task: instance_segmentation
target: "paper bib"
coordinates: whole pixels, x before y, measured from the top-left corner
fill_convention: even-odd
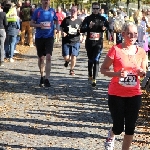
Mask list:
[[[40,28],[43,29],[50,29],[51,27],[51,23],[49,22],[41,22],[42,25],[44,25]]]
[[[119,80],[119,84],[125,87],[135,87],[137,84],[137,76],[133,74],[128,74],[127,77],[123,78],[120,78]]]
[[[93,40],[99,40],[100,36],[100,33],[92,32],[90,32],[90,38],[88,39]]]

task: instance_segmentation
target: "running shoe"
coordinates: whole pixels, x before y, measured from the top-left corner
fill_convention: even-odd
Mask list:
[[[29,46],[31,47],[31,48],[35,46],[33,44]]]
[[[92,87],[96,87],[96,80],[94,78],[92,81]]]
[[[39,86],[42,87],[44,86],[44,78],[46,77],[41,77]]]
[[[8,60],[12,63],[15,61],[13,60],[15,59],[11,58]]]
[[[44,82],[44,87],[50,87],[51,86],[48,79],[45,79]]]
[[[110,132],[111,134],[111,130],[109,130],[107,140],[106,138],[105,146],[105,150],[113,150],[114,149],[114,145],[115,137],[112,138]]]
[[[68,67],[69,63],[67,60],[64,64],[65,67]]]
[[[16,50],[14,50],[14,54],[20,53]]]
[[[73,75],[71,76],[75,75],[74,70],[70,70],[70,75]]]

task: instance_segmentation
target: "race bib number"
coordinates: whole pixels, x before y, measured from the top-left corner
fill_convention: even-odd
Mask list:
[[[137,84],[137,76],[133,74],[128,74],[127,77],[123,78],[120,78],[119,80],[119,84],[126,87],[135,87]]]
[[[90,38],[88,39],[93,40],[99,40],[100,36],[100,33],[90,32]]]
[[[72,35],[76,35],[77,33],[77,28],[70,27],[72,26],[70,25],[68,26],[69,30],[68,33]]]
[[[42,26],[41,29],[50,29],[51,27],[51,23],[49,22],[41,22]]]

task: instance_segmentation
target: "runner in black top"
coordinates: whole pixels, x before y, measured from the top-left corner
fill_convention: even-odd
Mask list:
[[[62,22],[60,26],[62,31],[62,54],[64,58],[65,62],[66,61],[64,65],[66,67],[68,67],[69,61],[71,61],[70,74],[70,75],[74,75],[74,69],[76,62],[76,57],[78,56],[80,44],[80,27],[82,20],[77,18],[77,9],[74,5],[71,10],[71,16],[66,17]]]
[[[99,68],[99,61],[103,47],[103,33],[108,26],[108,21],[104,18],[106,17],[101,16],[99,13],[100,6],[99,3],[95,2],[92,5],[92,7],[93,13],[89,16],[84,19],[82,24],[81,27],[80,32],[82,33],[87,32],[87,37],[85,43],[85,47],[87,51],[88,61],[88,74],[90,83],[92,80],[92,86],[95,87],[96,85],[96,78],[98,74]]]

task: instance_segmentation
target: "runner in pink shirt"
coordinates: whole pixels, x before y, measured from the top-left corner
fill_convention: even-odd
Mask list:
[[[131,22],[128,22],[123,25],[122,31],[122,35],[124,39],[124,42],[115,46],[112,47],[109,51],[101,67],[101,73],[105,75],[106,76],[112,77],[108,90],[108,104],[111,115],[113,122],[113,126],[109,132],[105,144],[105,149],[108,150],[113,150],[114,146],[115,136],[121,134],[124,130],[124,124],[125,126],[125,133],[122,146],[122,150],[129,150],[130,146],[132,142],[135,128],[135,124],[138,117],[138,113],[141,105],[141,96],[140,81],[140,77],[144,77],[146,73],[146,54],[143,48],[138,47],[135,43],[137,39],[138,35],[138,33],[137,28],[135,24]],[[113,70],[109,70],[111,65],[113,66]]]
[[[59,29],[58,33],[55,33],[56,37],[55,35],[55,42],[59,42],[60,38],[61,38],[61,34],[60,25],[64,18],[65,18],[63,12],[62,14],[62,10],[60,6],[58,6],[57,10],[56,15],[58,19],[58,29]]]

